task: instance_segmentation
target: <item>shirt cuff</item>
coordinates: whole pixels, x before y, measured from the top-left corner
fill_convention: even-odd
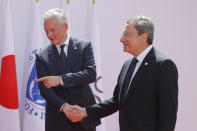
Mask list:
[[[87,117],[87,115],[86,108],[83,108],[85,113],[85,117]]]
[[[63,86],[64,86],[63,80],[62,80],[61,76],[59,76],[60,80],[60,85]]]
[[[61,106],[60,111],[61,112],[63,112],[63,108],[66,103],[65,103]]]

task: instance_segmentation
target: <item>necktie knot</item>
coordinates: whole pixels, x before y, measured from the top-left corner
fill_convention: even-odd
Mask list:
[[[61,48],[60,55],[60,56],[64,56],[65,55],[66,56],[64,49],[65,45],[66,44],[63,44],[59,47]]]
[[[60,46],[62,52],[63,49],[64,51],[65,44],[64,44]]]
[[[136,64],[138,61],[136,57],[134,57],[132,61],[133,64]]]

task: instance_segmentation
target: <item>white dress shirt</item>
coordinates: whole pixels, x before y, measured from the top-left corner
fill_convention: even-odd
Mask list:
[[[68,36],[66,40],[63,44],[59,45],[56,45],[56,47],[58,51],[58,52],[60,56],[61,48],[60,46],[64,44],[65,44],[64,51],[67,57],[68,48],[70,37],[69,33]]]
[[[142,52],[136,57],[138,61],[136,64],[136,66],[134,70],[133,74],[128,87],[130,87],[131,83],[133,79],[141,64],[146,56],[152,48],[154,46],[151,45],[149,46]],[[127,95],[129,88],[127,88],[126,95]]]

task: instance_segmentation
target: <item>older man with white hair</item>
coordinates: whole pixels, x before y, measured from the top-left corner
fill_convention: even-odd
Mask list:
[[[128,20],[125,26],[123,34],[120,40],[122,42],[124,51],[132,55],[131,59],[127,60],[124,64],[120,73],[113,95],[113,97],[105,101],[86,108],[86,109],[75,106],[76,109],[84,115],[78,116],[80,122],[83,117],[87,117],[87,119],[92,121],[97,120],[100,118],[105,117],[119,110],[119,117],[120,131],[174,131],[175,127],[178,107],[178,72],[175,63],[170,59],[161,53],[153,47],[154,25],[151,19],[145,16],[138,16]]]
[[[77,39],[72,37],[67,33],[68,27],[66,16],[62,9],[51,9],[44,14],[44,29],[49,40],[50,40],[51,44],[38,54],[36,56],[36,64],[38,83],[39,89],[41,94],[47,103],[46,107],[46,111],[45,130],[48,131],[96,131],[96,126],[100,124],[100,120],[91,121],[85,120],[82,122],[73,123],[78,119],[75,115],[71,114],[72,109],[72,105],[79,105],[83,107],[89,106],[96,103],[92,92],[90,88],[89,84],[96,80],[96,69],[95,62],[93,54],[93,50],[91,42],[84,40]],[[70,118],[73,122],[69,121]]]

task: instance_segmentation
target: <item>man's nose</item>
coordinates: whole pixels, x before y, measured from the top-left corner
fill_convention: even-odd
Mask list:
[[[120,42],[124,42],[125,40],[126,39],[122,36],[120,39]]]
[[[49,31],[50,32],[47,32],[48,39],[49,37],[50,39],[53,35],[53,33]]]

